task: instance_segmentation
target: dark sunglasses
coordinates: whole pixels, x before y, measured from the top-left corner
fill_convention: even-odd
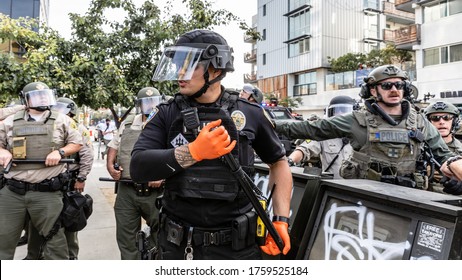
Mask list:
[[[452,115],[431,115],[433,116],[429,116],[429,120],[433,122],[437,122],[441,120],[442,119],[446,121],[452,120],[455,117]]]
[[[386,82],[382,83],[379,83],[376,85],[380,85],[383,90],[391,90],[394,85],[397,90],[402,90],[404,88],[405,84],[405,82]]]

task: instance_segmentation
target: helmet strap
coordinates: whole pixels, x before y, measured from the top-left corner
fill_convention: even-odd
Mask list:
[[[191,96],[193,98],[198,98],[204,94],[208,89],[210,85],[217,82],[221,80],[225,77],[225,72],[222,71],[217,77],[210,81],[209,80],[209,75],[208,68],[204,73],[203,78],[204,76],[205,83],[203,87],[198,91]]]

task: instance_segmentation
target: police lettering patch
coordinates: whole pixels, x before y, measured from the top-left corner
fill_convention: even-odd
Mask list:
[[[189,143],[185,137],[180,133],[170,142],[172,146],[176,148],[177,147],[188,144]]]
[[[374,142],[393,143],[407,144],[409,143],[409,139],[408,132],[406,131],[386,130],[381,131],[373,133],[370,136],[370,141]]]
[[[246,122],[246,118],[242,111],[238,110],[232,112],[231,117],[238,131],[241,131],[245,126]]]

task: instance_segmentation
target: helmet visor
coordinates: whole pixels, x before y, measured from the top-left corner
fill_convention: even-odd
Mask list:
[[[170,47],[165,50],[159,64],[156,69],[152,79],[155,81],[178,80],[190,80],[200,61],[203,49],[201,49],[184,46],[173,46],[175,47]]]
[[[48,89],[41,89],[43,90],[38,90],[30,91],[25,94],[27,105],[30,108],[48,107],[56,105],[56,101],[55,94],[54,90]]]
[[[136,104],[139,108],[142,114],[149,114],[153,111],[156,106],[162,102],[162,96],[158,95],[155,96],[147,97],[142,98],[137,100]]]
[[[331,117],[341,115],[352,112],[353,110],[353,105],[351,104],[332,104],[334,105],[330,105],[327,110],[327,117]]]
[[[66,115],[70,112],[71,108],[71,104],[66,103],[62,102],[57,102],[55,106],[54,104],[52,107],[52,110],[57,111]]]

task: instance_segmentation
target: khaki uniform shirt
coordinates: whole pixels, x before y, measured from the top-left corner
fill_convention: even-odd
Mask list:
[[[63,147],[70,143],[82,145],[82,137],[78,132],[76,123],[70,118],[64,114],[58,113],[55,121],[54,122],[55,129],[53,132],[53,142]],[[45,167],[42,169],[34,170],[11,171],[3,176],[8,179],[12,179],[32,183],[37,183],[46,179],[50,179],[57,176],[66,170],[66,164],[60,164],[60,165],[49,167]],[[12,128],[13,126],[14,114],[5,119],[3,123],[0,124],[0,147],[6,149],[12,147],[13,137],[12,138],[13,132]],[[42,118],[47,117],[50,112],[46,111],[42,114]],[[30,114],[26,113],[25,118],[27,119]]]
[[[118,131],[115,135],[113,139],[109,142],[108,146],[116,150],[119,150],[120,142],[120,136],[122,135],[125,128],[125,121],[123,121],[120,126]],[[142,130],[143,126],[142,114],[137,114],[134,118],[131,127],[134,130]]]
[[[3,108],[0,108],[0,120],[4,120],[7,117],[11,115],[13,115],[17,112],[26,108],[25,107],[24,105],[15,105],[15,106]]]
[[[83,145],[81,149],[78,153],[80,159],[79,164],[72,165],[69,170],[74,170],[79,169],[78,177],[87,177],[91,170],[93,164],[94,158],[94,153],[89,131],[88,131],[84,125],[80,124],[78,126],[78,130],[82,138]]]

